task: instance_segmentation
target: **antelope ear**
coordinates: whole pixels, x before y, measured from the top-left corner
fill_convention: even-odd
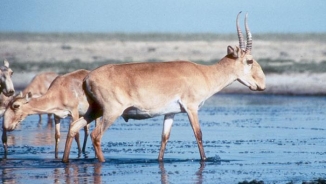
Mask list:
[[[3,63],[4,65],[5,66],[9,68],[9,62],[6,60],[5,59]]]
[[[227,55],[235,58],[238,58],[238,53],[233,47],[229,46],[227,48]]]
[[[30,100],[32,96],[32,93],[30,92],[28,92],[26,96],[26,102],[28,103]]]

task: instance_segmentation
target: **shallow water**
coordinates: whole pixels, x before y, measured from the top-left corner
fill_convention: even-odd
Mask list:
[[[30,116],[14,131],[8,133],[9,154],[7,159],[0,159],[0,174],[3,183],[104,183],[227,183],[235,183],[243,181],[262,180],[266,183],[280,183],[309,181],[319,178],[326,178],[326,132],[326,97],[288,96],[254,95],[236,95],[218,94],[207,101],[199,113],[203,137],[205,153],[208,158],[207,162],[201,162],[193,133],[185,114],[176,115],[170,138],[163,163],[159,163],[156,159],[159,151],[163,117],[159,117],[142,121],[131,120],[126,124],[121,117],[116,122],[104,135],[102,142],[102,148],[106,159],[106,163],[99,163],[94,157],[94,152],[89,138],[87,145],[87,153],[79,158],[75,142],[71,151],[69,164],[62,163],[60,159],[54,159],[54,127],[52,123],[48,124],[45,114],[41,123],[38,122],[38,116]],[[62,158],[66,134],[69,124],[69,119],[64,119],[61,124],[61,140],[59,150]],[[0,156],[5,152],[1,146]],[[84,134],[81,130],[81,141]]]

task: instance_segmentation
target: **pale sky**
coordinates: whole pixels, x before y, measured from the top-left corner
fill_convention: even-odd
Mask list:
[[[94,0],[90,1],[84,0],[0,0],[0,32],[99,32],[104,33],[108,32],[143,33],[149,32],[194,33],[235,33],[235,20],[238,12],[242,11],[242,22],[246,12],[248,12],[248,19],[249,25],[253,33],[315,33],[326,32],[326,0],[275,0],[271,1],[255,0],[183,0]]]

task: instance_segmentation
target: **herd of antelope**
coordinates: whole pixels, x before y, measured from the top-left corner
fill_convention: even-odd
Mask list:
[[[42,73],[34,77],[32,81],[23,91],[16,95],[11,78],[12,73],[8,61],[4,61],[0,75],[0,114],[3,118],[2,128],[3,128],[2,140],[6,158],[7,154],[7,131],[13,131],[28,115],[37,114],[43,114],[54,115],[55,125],[55,158],[58,158],[58,143],[60,139],[60,119],[71,115],[71,123],[67,137],[62,162],[69,162],[69,155],[73,139],[77,142],[79,152],[85,152],[85,148],[89,130],[89,124],[93,121],[98,122],[90,135],[94,148],[96,156],[101,163],[105,161],[101,147],[101,139],[104,133],[115,121],[120,115],[126,122],[130,119],[145,119],[157,116],[164,115],[161,143],[158,160],[163,161],[164,153],[170,134],[175,114],[180,113],[186,113],[194,133],[197,142],[201,160],[206,160],[202,139],[202,135],[197,112],[207,99],[236,80],[253,90],[260,91],[265,90],[265,76],[263,70],[251,54],[252,44],[252,37],[247,22],[247,14],[245,18],[246,43],[244,39],[238,21],[241,12],[237,15],[236,23],[239,45],[234,47],[228,46],[226,55],[217,63],[209,66],[197,64],[189,61],[149,62],[122,64],[107,64],[90,71],[81,69],[64,75],[58,75],[52,72]],[[79,132],[80,128],[84,128],[85,136],[82,149],[79,142]]]

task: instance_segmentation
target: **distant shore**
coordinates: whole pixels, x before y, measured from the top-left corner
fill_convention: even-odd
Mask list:
[[[233,46],[238,45],[238,41],[235,35],[195,34],[86,34],[54,34],[20,33],[0,33],[0,59],[8,59],[15,73],[13,77],[14,82],[18,89],[26,86],[35,74],[44,71],[54,71],[60,73],[64,73],[81,68],[92,69],[102,64],[109,63],[141,62],[145,61],[150,62],[178,60],[187,60],[196,62],[202,64],[211,64],[216,62],[220,59],[225,56],[227,45]],[[252,92],[247,88],[236,82],[222,90],[223,93],[248,93],[298,95],[326,95],[326,34],[269,34],[257,35],[253,34],[253,48],[252,52],[255,59],[259,62],[266,74],[266,82],[267,90],[261,93],[257,92]]]
[[[309,74],[310,73],[290,74],[266,74],[266,90],[261,92],[256,91],[252,91],[247,87],[243,85],[236,81],[219,92],[222,93],[229,93],[238,94],[236,93],[245,94],[261,94],[284,95],[326,95],[326,71],[325,73]],[[24,89],[28,83],[33,77],[36,73],[17,73],[13,75],[13,79],[15,86],[18,91]]]

